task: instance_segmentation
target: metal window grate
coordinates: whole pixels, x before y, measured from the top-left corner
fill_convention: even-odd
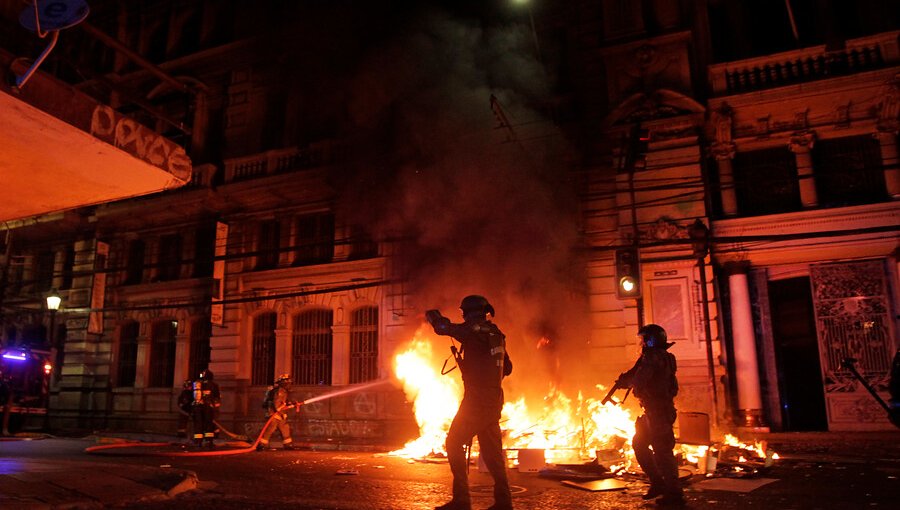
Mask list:
[[[812,150],[814,172],[819,201],[822,206],[838,206],[853,205],[885,201],[889,199],[886,187],[879,141],[871,136],[856,136],[818,141]]]
[[[118,387],[130,387],[134,386],[136,375],[136,367],[138,346],[139,324],[136,322],[129,322],[122,325],[120,332],[118,355],[116,385]]]
[[[276,340],[275,336],[276,312],[266,312],[256,317],[254,321],[251,369],[251,385],[266,385],[271,384],[274,378],[275,356]]]
[[[332,371],[332,353],[333,341],[332,334],[333,310],[311,310],[297,314],[294,318],[293,331],[293,372],[295,383],[305,385],[331,385]]]
[[[350,335],[350,384],[378,379],[378,307],[364,307],[353,312],[351,320]]]
[[[798,211],[802,208],[800,198],[795,155],[786,148],[776,148],[736,153],[733,163],[735,188],[740,216],[753,216]]]
[[[174,372],[176,348],[176,342],[177,322],[173,320],[165,320],[154,323],[152,329],[150,355],[150,378],[149,387],[172,387],[174,383]]]
[[[189,354],[189,370],[188,377],[193,378],[198,377],[200,372],[208,368],[210,359],[210,321],[209,317],[195,319],[191,327]]]

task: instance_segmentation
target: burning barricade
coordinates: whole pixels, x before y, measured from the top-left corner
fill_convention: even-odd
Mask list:
[[[635,431],[633,414],[620,403],[613,400],[587,396],[580,392],[572,397],[552,388],[537,404],[529,401],[524,396],[504,403],[501,424],[509,468],[553,479],[568,480],[594,480],[618,477],[625,479],[643,476],[632,449],[631,440]],[[420,432],[419,437],[389,454],[424,462],[443,462],[446,458],[444,444],[448,430],[462,397],[462,385],[457,377],[448,377],[441,368],[441,360],[432,350],[432,342],[419,331],[406,350],[395,356],[395,373],[411,401]],[[750,476],[772,465],[779,457],[763,442],[746,444],[727,434],[722,441],[710,442],[708,419],[705,420],[705,441],[676,442],[676,452],[681,476]],[[478,464],[477,441],[470,448],[470,463]],[[598,384],[595,388],[598,397],[608,389]],[[707,415],[700,413],[683,413],[687,415]]]

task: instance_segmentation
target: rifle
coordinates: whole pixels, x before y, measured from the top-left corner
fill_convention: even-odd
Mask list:
[[[626,387],[617,380],[613,386],[602,400],[600,405],[605,405],[611,401],[615,404],[618,405],[624,404],[625,400],[627,399],[631,389],[629,386],[625,395],[621,401],[618,401],[613,398],[614,393],[618,390]]]

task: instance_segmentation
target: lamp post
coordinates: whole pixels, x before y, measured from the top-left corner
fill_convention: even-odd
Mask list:
[[[46,296],[46,304],[50,314],[50,329],[48,338],[50,345],[55,367],[57,368],[57,375],[59,368],[59,361],[57,358],[60,351],[57,347],[56,342],[56,314],[59,309],[62,299],[57,290],[54,287]]]

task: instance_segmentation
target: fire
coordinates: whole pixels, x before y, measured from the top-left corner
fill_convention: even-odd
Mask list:
[[[508,401],[502,409],[501,428],[504,433],[504,448],[511,451],[523,449],[544,449],[547,462],[592,458],[595,450],[618,451],[623,456],[630,452],[630,439],[634,433],[633,419],[627,410],[612,404],[600,405],[600,398],[585,397],[581,392],[573,399],[552,387],[548,394],[540,399],[529,399],[524,396]],[[390,454],[413,458],[421,458],[431,455],[446,455],[444,444],[448,430],[462,397],[462,387],[458,370],[446,375],[441,375],[442,358],[433,354],[432,343],[421,327],[405,350],[396,355],[394,362],[395,374],[402,383],[408,398],[414,402],[414,412],[421,436]],[[598,385],[597,389],[602,393],[603,387]]]
[[[432,341],[419,329],[406,350],[396,356],[394,362],[395,374],[402,383],[407,398],[414,402],[414,413],[419,427],[420,437],[408,443],[401,449],[389,454],[412,458],[421,458],[431,455],[440,454],[447,455],[444,445],[447,432],[462,398],[462,385],[457,371],[445,375],[441,375],[439,358],[432,352]]]

